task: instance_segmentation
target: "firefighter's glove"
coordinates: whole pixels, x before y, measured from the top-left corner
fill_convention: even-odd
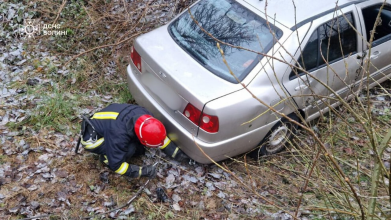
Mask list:
[[[143,166],[141,172],[141,176],[148,177],[150,179],[152,179],[156,177],[157,172],[156,167],[152,165],[147,165],[149,166]]]

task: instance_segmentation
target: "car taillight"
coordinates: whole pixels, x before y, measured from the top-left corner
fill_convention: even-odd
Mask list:
[[[141,65],[141,57],[138,53],[134,48],[132,45],[131,50],[131,58],[134,64],[141,73],[142,68]]]
[[[201,111],[196,108],[191,104],[189,102],[185,108],[183,114],[195,124],[198,126],[201,113]]]
[[[212,133],[217,133],[219,129],[219,124],[218,117],[216,116],[211,116],[204,113],[203,113],[201,117],[200,128],[201,128],[206,131]]]
[[[218,118],[217,116],[213,116],[203,113],[201,115],[201,111],[189,103],[184,110],[183,113],[188,119],[201,128],[206,131],[210,133],[217,133],[219,129],[219,123]]]

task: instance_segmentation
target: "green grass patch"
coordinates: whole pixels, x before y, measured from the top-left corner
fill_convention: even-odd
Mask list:
[[[36,129],[48,128],[52,128],[57,131],[63,132],[72,129],[72,121],[77,117],[75,107],[79,106],[81,101],[80,95],[74,95],[69,92],[55,86],[54,86],[41,93],[37,94],[41,100],[33,110],[29,118],[27,123],[31,125]],[[30,90],[30,92],[36,91],[40,91],[44,88],[38,89]]]

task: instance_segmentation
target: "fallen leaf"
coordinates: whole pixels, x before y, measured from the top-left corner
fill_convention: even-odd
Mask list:
[[[44,154],[40,156],[39,155],[38,160],[44,161],[47,161],[49,157],[49,154]]]
[[[61,191],[57,193],[58,199],[58,200],[63,201],[65,201],[67,199],[67,195],[63,192]]]
[[[206,185],[207,188],[208,186],[208,190],[212,190],[212,191],[216,189],[213,185],[213,183],[209,182],[207,182]]]
[[[195,170],[197,172],[197,176],[201,177],[202,176],[203,176],[205,172],[203,167],[199,166],[200,167],[196,167]]]
[[[172,200],[176,202],[180,202],[178,201],[182,200],[180,196],[176,194],[173,194],[172,196]]]
[[[179,204],[176,203],[174,204],[173,205],[174,210],[179,211],[181,210],[181,206],[180,208]]]
[[[208,173],[209,175],[217,179],[220,179],[221,178],[221,174],[213,173]]]
[[[215,181],[214,186],[222,190],[225,190],[227,183],[225,182],[216,182]]]
[[[35,210],[39,208],[40,206],[40,204],[36,201],[32,201],[30,204],[32,209]]]
[[[19,211],[19,207],[12,207],[14,208],[10,208],[9,211],[11,213],[15,214]]]
[[[208,204],[207,202],[206,208],[210,210],[213,209],[217,208],[216,207],[216,203],[214,199],[209,199]]]
[[[178,202],[179,206],[182,207],[183,207],[185,203],[184,204],[184,200],[183,202],[182,200]]]
[[[167,186],[171,186],[174,182],[175,180],[175,176],[173,174],[169,174],[166,179],[166,182]]]
[[[135,210],[134,206],[131,204],[128,209],[124,210],[122,214],[127,215],[128,215],[134,212]]]
[[[344,148],[343,151],[348,155],[353,155],[353,149],[351,148]]]
[[[28,190],[33,191],[34,191],[38,189],[38,186],[36,185],[30,185],[32,186],[28,187]]]
[[[112,212],[109,214],[110,218],[115,219],[117,216],[117,212],[119,211],[116,211]]]
[[[193,183],[197,183],[198,181],[198,179],[193,176],[185,175],[181,176],[184,177],[182,178]]]
[[[226,196],[221,190],[217,195],[219,198],[224,199]]]
[[[111,201],[109,202],[104,202],[104,206],[107,207],[111,207],[115,205],[115,202]]]
[[[57,170],[55,173],[57,177],[64,178],[65,178],[69,175],[68,174],[66,171],[62,170]]]

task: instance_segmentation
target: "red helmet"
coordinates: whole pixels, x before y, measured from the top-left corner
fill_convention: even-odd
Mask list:
[[[136,120],[135,127],[135,132],[138,138],[142,144],[148,147],[153,148],[158,148],[158,147],[163,145],[166,137],[166,131],[164,125],[158,120],[154,118],[150,115],[142,115]]]

